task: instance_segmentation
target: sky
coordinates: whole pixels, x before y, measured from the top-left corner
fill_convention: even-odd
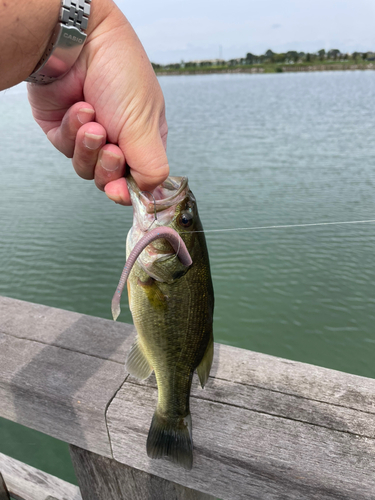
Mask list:
[[[126,0],[117,0],[116,2],[133,26],[142,42],[151,61],[157,63],[166,64],[174,62],[217,58],[221,56],[225,59],[244,57],[247,52],[262,54],[269,49],[275,52],[284,52],[290,50],[313,52],[323,48],[327,50],[334,48],[346,52],[375,50],[375,0],[157,0],[140,0],[133,2]]]

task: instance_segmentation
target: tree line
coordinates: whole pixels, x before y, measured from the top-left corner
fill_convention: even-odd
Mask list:
[[[338,49],[332,49],[328,51],[322,49],[314,53],[309,53],[294,51],[290,51],[283,53],[276,53],[271,50],[267,50],[265,54],[259,55],[247,53],[246,57],[227,60],[219,59],[196,61],[192,61],[163,65],[152,63],[155,70],[166,69],[175,70],[173,69],[220,66],[224,66],[228,67],[241,65],[274,64],[293,64],[312,63],[314,64],[328,62],[347,62],[351,61],[355,63],[375,60],[375,53],[371,52],[354,52],[351,54],[342,52]]]

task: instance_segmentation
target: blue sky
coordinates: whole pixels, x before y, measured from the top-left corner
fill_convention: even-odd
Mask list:
[[[118,5],[133,25],[152,62],[164,63],[219,57],[221,49],[224,59],[242,57],[248,52],[263,53],[270,48],[277,52],[295,49],[307,52],[314,52],[322,48],[337,48],[345,52],[375,50],[375,2],[370,0],[222,0],[140,0],[133,2],[127,0],[117,0]]]

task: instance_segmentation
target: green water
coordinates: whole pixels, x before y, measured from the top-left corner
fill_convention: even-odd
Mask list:
[[[245,227],[375,219],[375,117],[373,111],[375,100],[375,72],[329,72],[313,74],[240,75],[220,75],[161,77],[170,129],[168,151],[173,175],[188,175],[206,230]],[[375,224],[342,225],[231,232],[207,232],[216,299],[214,332],[216,341],[374,378],[375,337],[374,332]],[[32,120],[24,90],[0,93],[0,294],[110,319],[110,301],[123,265],[126,233],[131,223],[131,210],[114,205],[90,183],[77,178],[68,161],[52,148]],[[0,451],[73,482],[74,476],[66,445],[34,431],[0,419]],[[121,321],[132,322],[124,300]]]

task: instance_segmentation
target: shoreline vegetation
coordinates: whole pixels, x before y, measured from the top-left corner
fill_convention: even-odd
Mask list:
[[[247,53],[245,58],[240,58],[228,60],[219,59],[192,61],[163,65],[151,63],[157,76],[172,75],[185,75],[223,73],[248,73],[252,74],[267,73],[275,73],[321,71],[348,70],[375,70],[375,53],[371,52],[359,53],[361,52],[347,53],[342,53],[337,49],[333,49],[327,52],[323,49],[315,53],[308,53],[293,51],[278,54],[269,49],[264,55],[255,55],[251,53]]]

